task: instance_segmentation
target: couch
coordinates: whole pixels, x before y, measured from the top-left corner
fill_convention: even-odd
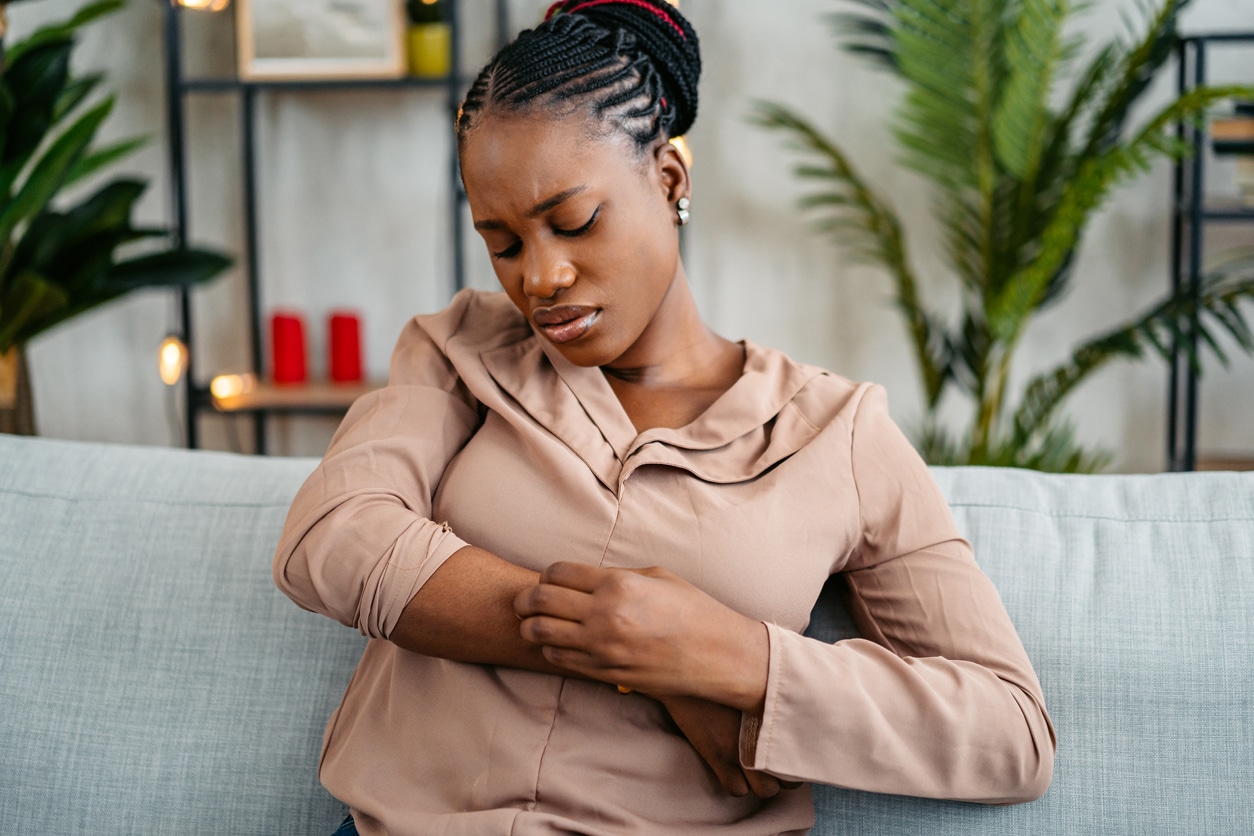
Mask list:
[[[296,608],[270,582],[270,559],[288,503],[315,461],[0,437],[0,818],[12,832],[39,834],[331,834],[345,810],[318,786],[316,773],[322,728],[347,682],[364,642],[355,632]],[[1022,806],[991,807],[816,788],[817,834],[1207,834],[1254,833],[1254,474],[1061,477],[1000,469],[937,469],[936,474],[982,564],[994,580],[1037,668],[1060,739],[1053,784],[1042,800]],[[829,640],[852,632],[834,592],[820,600],[810,630]]]

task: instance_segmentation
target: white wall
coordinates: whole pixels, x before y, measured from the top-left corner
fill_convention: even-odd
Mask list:
[[[888,283],[813,233],[794,207],[799,193],[780,139],[746,124],[750,101],[765,97],[794,105],[832,133],[903,214],[929,299],[950,302],[953,293],[935,265],[934,227],[919,180],[896,167],[884,123],[897,98],[893,83],[836,50],[822,16],[837,5],[829,0],[684,0],[683,8],[699,29],[705,58],[701,113],[690,139],[696,155],[693,221],[686,236],[688,270],[709,321],[726,336],[779,346],[803,360],[888,385],[896,418],[909,426],[921,403],[904,331],[887,303]],[[385,375],[390,346],[408,315],[438,308],[448,299],[446,111],[438,93],[289,94],[262,102],[259,152],[265,307],[298,306],[311,324],[314,373],[324,370],[323,317],[334,306],[356,307],[364,313],[367,363],[373,375]],[[155,375],[155,347],[176,321],[170,294],[149,291],[63,326],[31,345],[39,427],[46,436],[146,444],[180,443],[174,403]],[[1090,229],[1070,297],[1032,329],[1023,348],[1019,378],[1060,361],[1072,345],[1149,304],[1167,286],[1170,181],[1167,166],[1121,190]],[[146,222],[168,221],[159,2],[134,0],[125,11],[89,29],[77,58],[79,71],[104,69],[119,100],[108,135],[152,134],[153,144],[125,165],[153,181],[139,213]],[[1082,438],[1116,451],[1116,470],[1159,470],[1164,462],[1165,368],[1152,361],[1110,368],[1087,385],[1070,401]],[[237,107],[228,96],[201,96],[190,105],[191,213],[194,240],[241,250]],[[1212,452],[1254,454],[1254,360],[1238,358],[1229,372],[1211,375],[1203,385],[1202,447]],[[198,295],[197,346],[201,368],[243,368],[248,356],[241,273],[237,270]],[[189,21],[189,59],[198,71],[230,67],[231,43],[227,16]],[[1195,0],[1185,19],[1187,31],[1254,27],[1254,0]],[[317,455],[334,429],[334,420],[304,418],[275,422],[274,451]],[[466,0],[468,66],[486,60],[492,35],[489,0]],[[75,9],[76,0],[45,0],[9,8],[14,35]],[[201,422],[207,446],[229,449],[251,434],[246,420],[208,416]],[[1099,0],[1084,20],[1092,38],[1116,33],[1132,0]],[[476,240],[470,242],[472,285],[492,287],[492,274]],[[512,0],[514,25],[537,19],[544,2]],[[1223,230],[1215,245],[1254,244],[1254,229]],[[1172,79],[1164,76],[1150,98],[1159,103],[1170,94]],[[1234,79],[1243,55],[1214,62]],[[1213,187],[1222,191],[1231,169],[1218,166]]]

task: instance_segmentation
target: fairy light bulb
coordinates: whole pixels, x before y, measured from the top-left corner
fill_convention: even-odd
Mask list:
[[[680,136],[669,139],[669,143],[676,147],[688,167],[691,168],[693,164],[693,157],[691,149],[685,137]]]
[[[229,4],[230,0],[171,0],[172,5],[193,10],[202,11],[215,12],[224,10]]]
[[[256,380],[254,374],[223,374],[213,378],[210,384],[210,391],[213,397],[218,400],[225,400],[249,393],[255,388]]]
[[[179,337],[173,334],[166,337],[160,345],[158,355],[158,368],[160,377],[163,383],[169,386],[177,384],[182,378],[187,369],[188,359],[187,347]]]

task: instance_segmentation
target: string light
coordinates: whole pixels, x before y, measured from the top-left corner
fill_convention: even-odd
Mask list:
[[[683,158],[687,166],[691,168],[693,164],[693,155],[690,147],[684,136],[670,138],[669,143],[676,147]]]
[[[224,10],[229,4],[230,0],[170,0],[174,6],[201,11],[215,12]]]
[[[173,386],[181,380],[187,368],[188,362],[188,354],[187,347],[177,335],[170,334],[164,339],[159,347],[158,360],[158,367],[161,381],[168,386]]]
[[[210,384],[210,392],[215,399],[220,401],[225,400],[249,393],[255,388],[256,382],[255,374],[223,374],[213,378]]]

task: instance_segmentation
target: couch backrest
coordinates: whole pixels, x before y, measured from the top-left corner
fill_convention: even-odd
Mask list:
[[[322,730],[351,674],[363,642],[354,632],[292,606],[270,583],[270,558],[289,501],[315,462],[0,437],[0,821],[18,821],[30,833],[189,834],[318,834],[332,831],[343,809],[317,785],[316,766]],[[983,566],[999,589],[1040,676],[1060,740],[1054,782],[1042,801],[998,809],[816,787],[817,834],[935,834],[1248,833],[1254,814],[1254,474],[1064,477],[985,469],[940,469],[935,472]],[[850,632],[833,594],[820,601],[810,632],[830,640]]]
[[[33,834],[330,834],[345,810],[319,786],[316,773],[323,727],[346,685],[364,641],[355,632],[297,608],[276,590],[269,575],[272,554],[290,499],[315,462],[20,439],[0,435],[0,819]]]

